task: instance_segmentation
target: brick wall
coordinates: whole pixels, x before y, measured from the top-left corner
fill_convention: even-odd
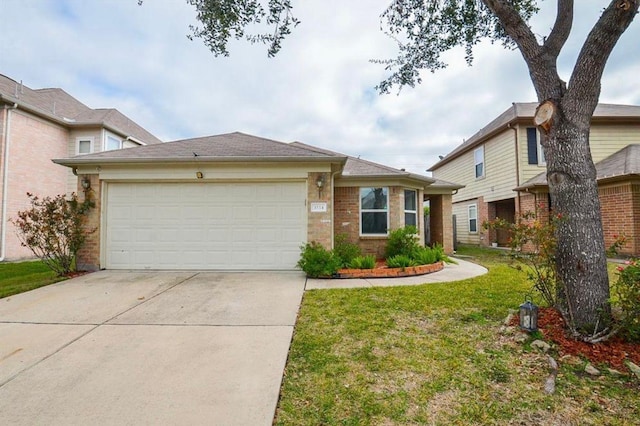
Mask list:
[[[87,232],[87,239],[84,245],[79,251],[77,261],[78,269],[92,271],[101,269],[100,260],[101,204],[101,184],[98,175],[80,175],[78,178],[78,197],[80,201],[84,201],[86,196],[95,203],[95,207],[89,211],[85,225],[85,229]],[[91,185],[90,189],[85,191],[81,184],[82,178],[88,178]]]
[[[433,195],[429,197],[430,213],[429,217],[431,238],[431,243],[438,243],[442,245],[445,253],[449,254],[453,253],[453,229],[452,218],[453,214],[452,209],[452,195]]]
[[[331,173],[308,173],[308,180],[307,209],[308,213],[307,240],[310,242],[315,241],[327,248],[332,248],[332,225],[333,208],[331,189]],[[312,203],[326,203],[327,208],[325,212],[311,212]],[[324,183],[322,189],[318,189],[317,182],[319,177],[322,177]]]
[[[605,247],[609,247],[614,243],[616,235],[623,235],[627,237],[626,245],[621,248],[620,253],[625,255],[640,254],[640,185],[627,182],[622,184],[607,186],[599,188],[599,195],[601,203],[602,218],[605,243]]]
[[[62,127],[45,121],[19,110],[11,110],[10,114],[9,156],[7,202],[6,254],[4,258],[11,260],[34,257],[28,248],[22,246],[17,236],[15,227],[11,224],[10,220],[16,217],[18,211],[26,210],[31,206],[26,192],[32,193],[38,197],[53,196],[66,193],[66,183],[68,168],[52,163],[51,159],[67,157],[68,131]],[[1,146],[0,153],[4,158],[5,147]],[[0,170],[0,176],[4,176],[4,170]],[[3,136],[1,140],[3,144],[6,140]]]

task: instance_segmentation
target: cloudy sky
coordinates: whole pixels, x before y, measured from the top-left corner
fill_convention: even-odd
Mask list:
[[[267,58],[265,47],[241,42],[231,44],[231,57],[214,57],[200,40],[188,41],[189,25],[196,24],[194,9],[183,0],[146,0],[141,7],[136,0],[0,0],[0,72],[32,88],[60,87],[92,108],[116,108],[165,141],[239,131],[286,142],[299,141],[423,174],[427,168],[514,103],[536,100],[526,69],[518,51],[509,51],[486,43],[477,49],[474,67],[467,67],[460,51],[446,55],[450,68],[433,74],[424,71],[422,86],[379,96],[373,87],[388,75],[383,67],[368,60],[394,58],[397,46],[380,31],[380,16],[390,0],[293,0],[295,16],[302,21],[274,59]],[[603,82],[601,102],[640,105],[640,20],[636,20],[623,36],[610,59]],[[561,75],[567,79],[583,40],[608,1],[579,0],[574,30],[559,64]],[[541,36],[547,34],[554,18],[555,1],[541,1],[542,11],[533,22],[534,31]]]

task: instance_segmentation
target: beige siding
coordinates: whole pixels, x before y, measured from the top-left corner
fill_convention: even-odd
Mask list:
[[[516,181],[516,160],[514,134],[513,130],[508,130],[487,141],[484,145],[485,177],[475,179],[474,150],[470,150],[451,162],[433,172],[434,177],[440,179],[465,185],[453,198],[453,203],[481,196],[488,202],[515,197],[513,189],[517,186]]]
[[[640,125],[594,125],[591,130],[590,135],[590,143],[592,156],[594,162],[598,162],[611,155],[630,144],[640,144]]]
[[[458,242],[465,244],[480,244],[480,232],[474,233],[469,233],[469,223],[468,206],[474,204],[479,206],[477,200],[469,200],[464,202],[454,203],[452,207],[453,214],[456,219],[456,238]],[[478,231],[480,231],[480,222],[478,219]],[[478,214],[479,216],[479,209]]]
[[[101,145],[102,129],[77,129],[70,132],[68,144],[68,156],[72,157],[77,155],[77,148],[76,144],[78,138],[93,138],[93,152],[101,152]],[[67,182],[66,189],[67,195],[77,191],[77,176],[74,175],[70,167],[67,174]]]
[[[546,164],[528,164],[528,155],[527,132],[527,128],[532,126],[517,126],[518,136],[518,144],[520,171],[520,179],[517,186],[522,184],[543,172],[546,172]]]

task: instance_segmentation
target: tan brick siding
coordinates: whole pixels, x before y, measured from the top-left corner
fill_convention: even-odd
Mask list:
[[[69,137],[67,129],[44,121],[20,110],[10,110],[9,157],[7,199],[8,199],[7,210],[6,249],[5,257],[9,260],[34,257],[27,247],[22,247],[16,233],[16,229],[10,221],[17,216],[17,212],[29,208],[30,204],[26,193],[30,192],[40,197],[53,196],[66,193],[68,168],[53,163],[50,159],[66,157]],[[0,164],[4,163],[5,146],[3,142],[7,139],[2,136],[1,140],[3,144],[0,148]],[[0,176],[4,176],[4,170],[0,170]],[[0,184],[0,198],[2,190]]]
[[[100,238],[101,232],[101,185],[98,175],[78,175],[77,192],[81,201],[85,201],[85,197],[89,197],[95,204],[94,208],[90,210],[85,225],[85,229],[87,233],[87,239],[78,254],[77,264],[79,270],[97,270],[101,268],[100,259],[100,254],[101,242]],[[89,179],[91,186],[89,190],[82,188],[81,183],[84,178]]]
[[[331,173],[308,173],[307,198],[308,228],[307,235],[307,242],[318,242],[328,249],[332,249],[332,228],[333,206],[331,188]],[[311,207],[312,203],[326,203],[327,207],[327,212],[312,212]],[[324,183],[321,189],[318,188],[317,183],[319,177],[322,177]]]

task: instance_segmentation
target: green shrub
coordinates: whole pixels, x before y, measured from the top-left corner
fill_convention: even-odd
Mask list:
[[[403,268],[417,265],[416,261],[411,258],[411,257],[400,254],[400,255],[393,256],[386,259],[387,266],[390,268]]]
[[[627,267],[618,267],[618,278],[615,285],[615,291],[618,297],[616,304],[620,310],[622,315],[621,322],[621,333],[627,340],[631,341],[640,342],[640,261],[634,259],[627,262]]]
[[[305,272],[308,277],[316,278],[319,277],[329,277],[335,274],[342,265],[341,259],[331,251],[327,250],[320,244],[316,242],[311,242],[301,247],[301,257],[297,264],[298,267]]]
[[[333,249],[334,254],[340,258],[343,266],[349,265],[353,260],[361,255],[361,251],[360,247],[356,244],[352,243],[347,240],[348,236],[344,233],[340,233],[335,236],[334,251]]]
[[[406,226],[403,228],[399,228],[390,232],[385,251],[385,258],[393,257],[398,255],[402,255],[410,258],[416,250],[420,247],[418,243],[417,228],[414,226]]]
[[[376,264],[376,259],[374,255],[369,255],[365,256],[359,256],[352,259],[348,266],[353,269],[371,269],[375,268]]]
[[[413,257],[417,264],[422,265],[426,265],[435,263],[439,261],[438,256],[439,252],[437,250],[426,247],[421,247],[414,252]]]

